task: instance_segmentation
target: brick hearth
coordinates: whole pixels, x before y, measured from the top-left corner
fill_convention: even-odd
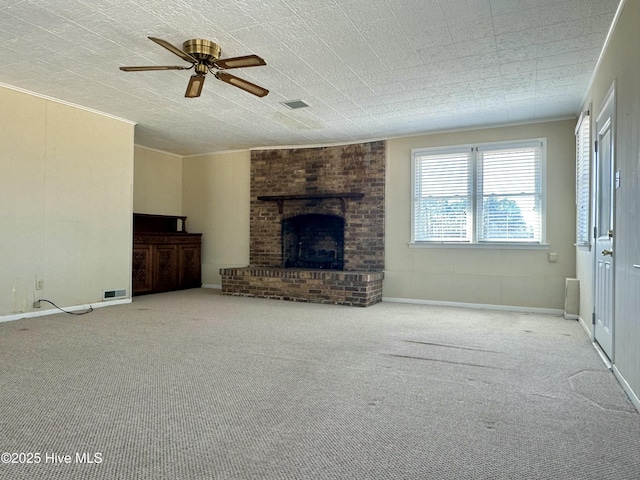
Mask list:
[[[264,267],[221,268],[223,294],[229,295],[248,296],[317,303],[336,304],[365,307],[380,302],[382,297],[382,288],[383,272],[354,272],[319,270],[291,269],[284,269]]]

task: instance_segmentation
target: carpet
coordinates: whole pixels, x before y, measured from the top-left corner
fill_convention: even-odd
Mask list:
[[[578,322],[556,316],[404,304],[383,303],[364,309],[350,307],[224,296],[215,290],[196,289],[134,298],[131,304],[98,309],[85,316],[57,315],[0,323],[0,479],[154,479],[635,479],[640,478],[640,417],[611,372],[605,367]]]

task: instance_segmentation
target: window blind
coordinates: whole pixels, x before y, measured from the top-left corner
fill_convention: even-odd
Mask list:
[[[412,242],[503,243],[543,243],[545,239],[544,160],[546,148],[544,138],[500,143],[418,149],[412,150]]]
[[[460,151],[435,152],[426,154],[414,154],[414,208],[413,239],[419,241],[471,241],[472,222],[471,207],[470,158],[471,148]]]
[[[589,245],[589,226],[590,184],[590,126],[589,113],[585,112],[581,117],[576,128],[576,245]]]
[[[541,179],[542,151],[540,142],[528,145],[521,144],[516,146],[496,149],[478,149],[478,180],[477,184],[478,232],[478,241],[515,241],[540,242],[542,222],[542,196]]]

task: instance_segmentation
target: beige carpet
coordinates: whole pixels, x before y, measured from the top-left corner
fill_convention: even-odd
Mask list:
[[[0,463],[0,479],[439,479],[640,479],[640,418],[611,373],[604,366],[578,323],[553,316],[383,303],[367,308],[320,305],[223,296],[215,290],[193,290],[134,298],[133,304],[100,309],[81,317],[62,314],[0,324],[0,449],[18,463]]]

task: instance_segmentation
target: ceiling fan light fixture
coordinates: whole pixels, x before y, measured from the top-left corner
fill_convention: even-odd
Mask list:
[[[200,97],[205,78],[205,75],[201,74],[196,74],[191,76],[185,95],[186,98],[191,98]]]
[[[120,71],[131,72],[162,70],[185,70],[194,69],[195,74],[191,76],[185,95],[186,98],[200,97],[206,75],[209,71],[214,74],[216,78],[259,97],[265,97],[270,91],[250,82],[221,71],[228,69],[261,66],[266,65],[265,61],[257,55],[248,55],[218,60],[222,50],[219,45],[211,41],[203,39],[193,39],[183,42],[183,51],[165,40],[155,37],[148,37],[149,39],[191,64],[190,66],[126,66],[120,67]]]

